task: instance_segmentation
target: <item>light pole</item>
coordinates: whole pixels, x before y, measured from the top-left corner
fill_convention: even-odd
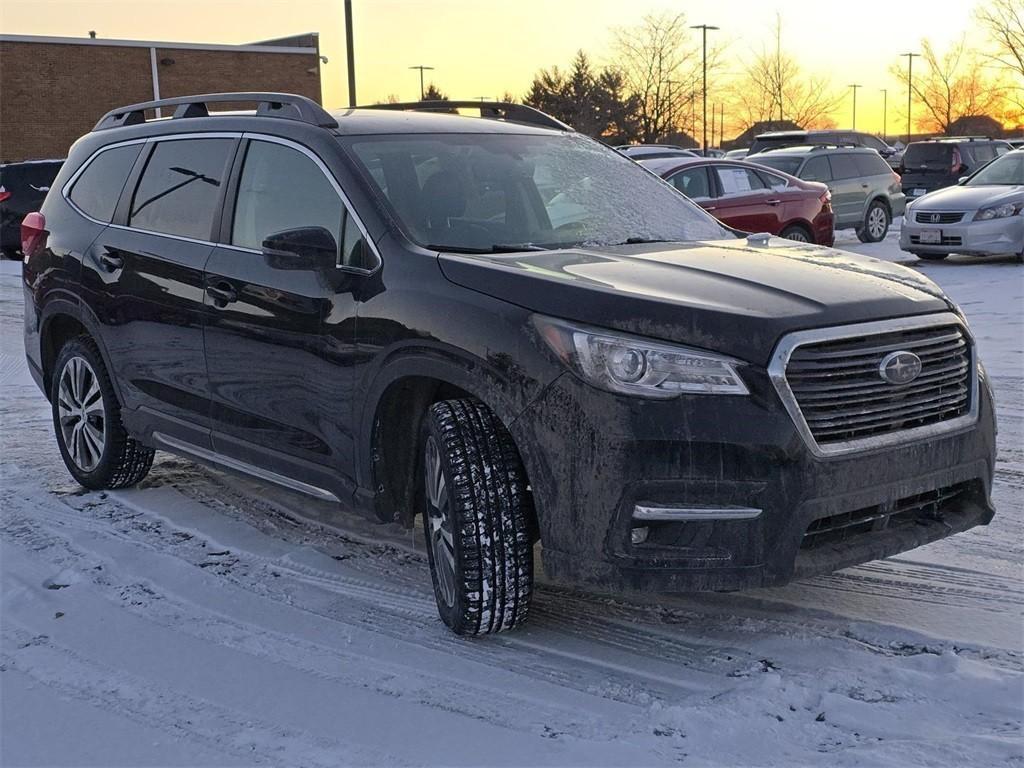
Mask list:
[[[423,101],[425,92],[424,87],[424,70],[434,70],[435,67],[423,65],[415,65],[408,68],[412,70],[419,70],[420,76],[420,100]]]
[[[707,32],[710,30],[719,30],[720,27],[703,24],[701,25],[692,25],[691,29],[702,29],[702,57],[703,79],[702,91],[703,101],[703,115],[702,119],[703,137],[703,147],[705,156],[708,148],[707,135]]]
[[[850,84],[849,86],[852,90],[853,94],[852,117],[852,129],[856,131],[856,111],[857,89],[864,86],[860,84]]]
[[[355,66],[354,61],[353,29],[352,8],[351,0],[344,0],[344,10],[346,26],[347,63],[349,106],[354,108],[356,104]]]
[[[908,58],[908,95],[907,118],[907,145],[911,140],[911,123],[912,101],[912,64],[914,56],[919,58],[920,54],[907,52],[909,53],[899,54]]]
[[[882,138],[883,142],[887,144],[887,89],[881,89],[883,96],[883,125]]]

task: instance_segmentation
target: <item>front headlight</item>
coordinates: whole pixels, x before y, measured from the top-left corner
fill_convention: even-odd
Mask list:
[[[976,221],[980,221],[1010,217],[1020,213],[1024,204],[1018,203],[1007,203],[1002,205],[980,209],[973,219]]]
[[[749,393],[737,370],[742,363],[734,359],[708,352],[578,325],[547,317],[534,316],[534,322],[541,336],[556,355],[586,381],[608,391],[650,398],[669,399],[684,393],[700,394],[745,395]]]

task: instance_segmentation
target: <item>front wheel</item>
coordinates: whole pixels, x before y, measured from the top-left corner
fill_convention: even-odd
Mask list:
[[[533,569],[532,505],[520,456],[506,428],[486,406],[475,400],[465,399],[438,402],[427,411],[422,428],[423,503],[424,527],[431,574],[440,618],[459,635],[480,635],[513,628],[526,619],[532,593]]]
[[[81,485],[92,490],[123,488],[136,484],[149,472],[155,452],[129,436],[122,424],[120,406],[98,348],[89,336],[81,336],[66,343],[59,353],[52,376],[50,397],[55,432],[61,455],[68,470]]]
[[[855,231],[860,242],[869,243],[881,242],[887,235],[891,220],[888,209],[881,201],[876,200],[872,202],[867,211],[862,226]]]

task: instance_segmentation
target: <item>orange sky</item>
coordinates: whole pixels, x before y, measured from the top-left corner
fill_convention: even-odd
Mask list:
[[[407,67],[416,64],[434,65],[433,79],[453,98],[498,97],[504,92],[525,93],[537,68],[567,64],[576,50],[583,47],[597,63],[610,63],[613,28],[637,22],[646,12],[685,11],[689,22],[721,26],[710,38],[727,45],[733,71],[751,51],[771,42],[776,11],[783,13],[783,45],[809,71],[828,74],[837,88],[859,82],[857,128],[882,131],[882,88],[889,88],[889,133],[905,132],[905,124],[894,110],[907,96],[887,70],[903,51],[919,49],[919,40],[926,36],[941,49],[970,27],[971,2],[948,0],[860,0],[848,5],[819,0],[788,0],[776,4],[746,0],[636,0],[631,3],[612,0],[354,0],[357,92],[360,102],[373,102],[394,94],[404,100],[418,97],[418,74]],[[323,71],[325,105],[332,107],[347,104],[342,0],[0,0],[0,32],[12,34],[83,36],[95,29],[99,37],[204,42],[241,43],[309,31],[320,32],[322,52],[331,59]],[[848,96],[834,116],[840,126],[850,127],[851,105]],[[711,83],[708,104],[716,100]]]

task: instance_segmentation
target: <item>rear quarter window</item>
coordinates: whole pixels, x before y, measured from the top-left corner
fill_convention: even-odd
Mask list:
[[[89,216],[100,221],[109,223],[130,172],[144,145],[140,143],[105,150],[94,156],[75,181],[68,197],[76,207]]]
[[[889,167],[879,155],[863,153],[855,156],[855,160],[860,176],[870,176],[887,175],[892,171]]]

